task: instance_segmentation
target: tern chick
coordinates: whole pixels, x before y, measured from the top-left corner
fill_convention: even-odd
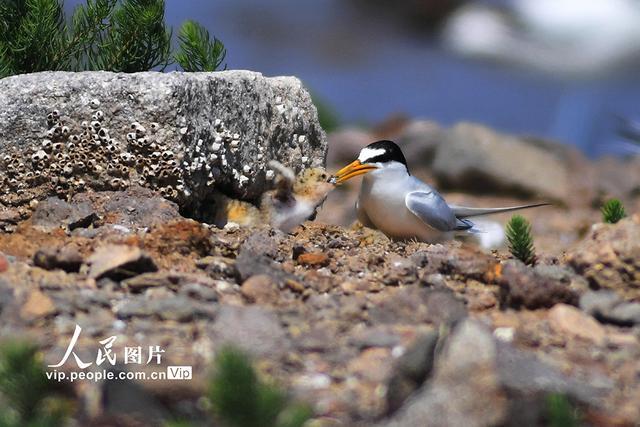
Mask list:
[[[219,226],[223,226],[228,223],[235,223],[243,227],[256,226],[262,224],[268,224],[285,232],[289,232],[305,221],[315,217],[316,210],[325,200],[329,192],[335,188],[335,184],[328,182],[329,176],[323,168],[314,168],[306,169],[298,176],[289,168],[276,161],[270,161],[269,165],[277,174],[273,190],[267,191],[262,195],[259,209],[248,202],[232,199],[220,194],[216,195],[215,201],[217,208],[214,223]]]
[[[455,231],[480,232],[468,218],[478,216],[548,205],[544,203],[498,208],[475,208],[448,204],[435,189],[410,174],[405,157],[398,145],[391,141],[385,140],[372,143],[361,150],[357,159],[337,172],[330,182],[340,184],[358,175],[364,175],[356,206],[358,219],[365,226],[378,229],[390,237],[400,239],[416,238],[423,241],[430,242],[452,238]]]
[[[312,168],[304,170],[297,178],[292,170],[275,161],[270,161],[269,166],[278,172],[275,189],[264,194],[261,201],[261,212],[272,226],[285,232],[289,232],[306,220],[314,218],[318,207],[323,203],[329,192],[335,188],[335,184],[328,181],[329,176],[323,168]]]

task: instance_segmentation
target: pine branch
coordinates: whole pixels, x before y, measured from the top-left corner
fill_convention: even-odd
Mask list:
[[[32,345],[19,342],[4,342],[1,347],[0,354],[0,402],[5,403],[9,406],[0,408],[0,425],[15,427],[26,425],[44,427],[54,427],[64,425],[69,409],[65,401],[54,396],[59,393],[56,384],[47,379],[37,348]]]
[[[193,21],[189,20],[184,23],[181,28],[178,36],[180,49],[175,55],[176,60],[183,70],[188,72],[207,71],[216,71],[221,65],[226,55],[226,50],[222,42],[216,38],[211,42],[209,33],[204,27]]]
[[[105,32],[111,27],[110,18],[116,5],[117,0],[87,0],[86,5],[79,5],[74,11],[72,18],[72,30],[68,40],[66,52],[74,61],[72,68],[77,71],[81,70],[90,69],[90,64],[89,57],[96,54],[96,47],[103,39]]]
[[[613,199],[606,201],[601,210],[604,222],[613,224],[616,223],[626,216],[626,212],[622,203],[619,199]]]
[[[65,69],[68,64],[62,61],[56,61],[57,54],[64,49],[67,28],[65,23],[61,4],[56,0],[11,0],[5,2],[0,10],[0,27],[6,29],[0,39],[1,68],[10,70],[11,74],[25,73],[39,71]]]
[[[546,409],[549,425],[552,427],[576,427],[581,425],[580,415],[577,409],[570,402],[566,395],[555,393],[551,393],[546,398]]]
[[[279,389],[260,380],[254,370],[247,356],[242,352],[233,348],[226,348],[221,351],[215,362],[215,371],[209,389],[209,397],[216,415],[229,427],[301,427],[312,415],[310,411],[305,405],[293,404],[289,402],[285,393]]]
[[[124,0],[111,16],[111,25],[97,51],[91,59],[90,64],[97,69],[126,72],[133,72],[149,70],[159,66],[163,70],[170,62],[170,47],[171,31],[167,29],[164,20],[165,0]]]
[[[172,62],[171,47],[171,30],[165,25],[165,0],[85,0],[86,4],[77,6],[68,24],[64,16],[61,0],[0,0],[0,78],[14,74],[50,70],[104,70],[120,72],[134,72],[155,69],[163,70]],[[211,40],[208,31],[195,22],[187,21],[180,32],[180,51],[176,56],[186,71],[213,71],[221,66],[227,52],[221,41],[215,38]]]
[[[527,220],[520,215],[514,215],[507,224],[506,230],[506,234],[509,244],[509,250],[513,256],[528,265],[533,265],[536,261],[535,249],[533,245],[533,238],[531,234],[531,226]]]

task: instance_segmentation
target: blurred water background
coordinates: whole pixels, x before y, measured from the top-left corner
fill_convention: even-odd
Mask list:
[[[226,44],[228,68],[257,70],[267,75],[297,75],[316,97],[333,110],[342,124],[372,125],[391,117],[427,118],[446,126],[461,121],[478,122],[503,131],[544,137],[575,145],[591,156],[614,153],[629,153],[633,149],[620,134],[620,120],[640,117],[640,0],[495,0],[491,1],[435,0],[330,0],[308,1],[276,0],[167,0],[167,21],[176,30],[185,19],[196,19]],[[70,9],[84,0],[66,0],[65,7]]]

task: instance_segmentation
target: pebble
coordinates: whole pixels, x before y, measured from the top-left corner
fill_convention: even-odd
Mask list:
[[[552,328],[560,333],[569,335],[578,338],[590,341],[598,345],[603,345],[605,341],[606,332],[599,322],[584,313],[575,307],[564,304],[556,304],[549,312],[547,317]]]
[[[632,326],[640,324],[640,303],[636,302],[624,301],[615,291],[605,290],[589,291],[582,295],[580,299],[580,306],[583,311],[590,314],[602,322],[623,326]]]
[[[494,337],[500,341],[509,343],[513,341],[515,334],[515,329],[510,327],[497,327],[493,332]]]
[[[21,316],[26,320],[32,320],[53,315],[57,310],[52,300],[45,294],[39,290],[31,290],[29,293],[25,302],[20,311]]]
[[[89,269],[89,276],[95,279],[107,277],[116,280],[120,280],[147,272],[156,272],[157,268],[152,258],[138,247],[126,245],[108,245],[97,249],[88,259]]]
[[[180,288],[179,294],[201,301],[214,302],[218,300],[218,294],[215,288],[209,287],[196,283],[190,283]]]
[[[60,269],[69,272],[79,272],[83,259],[75,247],[68,246],[58,249],[42,249],[37,251],[33,258],[34,265],[47,270]]]
[[[297,261],[299,264],[311,267],[318,267],[325,266],[329,264],[329,258],[326,253],[316,252],[311,252],[307,253],[304,253],[298,256]]]
[[[310,389],[317,390],[324,389],[328,388],[331,384],[331,379],[328,375],[320,373],[313,373],[309,374],[306,374],[296,377],[293,382],[296,387],[304,389]]]
[[[575,291],[566,283],[560,280],[550,277],[544,276],[535,272],[519,261],[509,261],[504,263],[501,274],[498,280],[501,290],[501,300],[502,306],[518,309],[523,307],[529,309],[549,308],[558,303],[573,304],[577,304],[578,297]]]
[[[355,334],[350,342],[354,345],[361,349],[376,347],[387,347],[392,348],[400,344],[400,337],[396,334],[386,329],[386,328],[375,327],[373,328],[369,328]]]
[[[391,354],[391,350],[386,348],[369,348],[362,351],[359,356],[353,359],[349,363],[348,368],[351,373],[364,380],[376,383],[384,382],[389,376],[393,366],[391,362],[393,358]]]
[[[244,281],[241,287],[241,294],[250,302],[260,304],[274,304],[278,302],[280,293],[277,283],[269,276],[264,274],[258,274],[251,277]]]

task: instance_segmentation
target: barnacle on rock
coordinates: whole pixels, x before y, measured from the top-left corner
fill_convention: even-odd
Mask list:
[[[101,102],[93,98],[87,105],[92,109],[88,113],[89,119],[75,123],[63,118],[60,111],[53,110],[46,113],[42,138],[36,143],[20,152],[9,152],[0,159],[0,181],[2,188],[0,204],[20,206],[29,201],[23,197],[16,197],[18,190],[39,188],[43,190],[33,194],[55,194],[61,197],[70,197],[76,192],[86,190],[124,189],[133,183],[157,190],[170,200],[178,201],[199,189],[186,186],[185,182],[189,177],[194,186],[200,186],[208,192],[221,174],[220,168],[229,166],[229,160],[224,154],[229,150],[235,150],[241,139],[240,133],[230,131],[220,119],[214,119],[212,133],[209,138],[214,141],[211,145],[204,143],[203,139],[197,139],[183,152],[177,153],[158,139],[156,135],[163,135],[161,123],[156,122],[144,123],[133,120],[128,128],[113,128],[110,124],[110,118],[98,109]],[[248,165],[237,165],[236,178],[240,187],[247,184],[252,167]],[[181,135],[189,135],[185,127]],[[125,141],[122,145],[118,140]]]

